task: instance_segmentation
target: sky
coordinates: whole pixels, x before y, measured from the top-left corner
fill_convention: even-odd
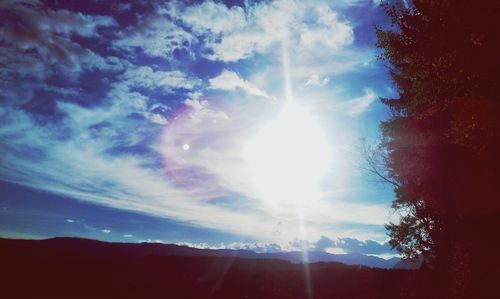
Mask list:
[[[45,238],[59,236],[73,236],[120,242],[159,242],[183,244],[204,248],[246,248],[261,252],[295,250],[303,248],[339,253],[359,253],[385,256],[396,253],[390,248],[384,225],[395,217],[390,208],[394,195],[391,187],[380,183],[362,169],[361,139],[376,143],[379,123],[388,117],[388,112],[378,99],[395,95],[385,63],[377,59],[375,25],[387,25],[388,21],[377,1],[362,0],[314,1],[13,1],[0,2],[0,236],[14,238]]]

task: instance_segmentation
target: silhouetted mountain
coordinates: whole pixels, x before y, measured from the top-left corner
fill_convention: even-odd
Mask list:
[[[394,269],[400,269],[411,270],[415,270],[420,268],[424,260],[424,257],[421,255],[414,260],[408,260],[402,259],[395,264],[393,268]]]
[[[339,262],[348,265],[359,265],[377,268],[382,268],[391,269],[400,259],[398,258],[394,258],[387,260],[374,256],[370,256],[359,254],[331,254],[326,252],[316,251],[307,252],[307,259],[310,263],[321,262]],[[303,252],[279,252],[277,253],[267,253],[257,254],[259,258],[270,258],[287,260],[293,263],[303,263]]]
[[[37,241],[0,239],[0,264],[2,268],[2,287],[0,291],[0,298],[177,298],[210,298],[214,299],[235,298],[291,298],[398,298],[411,296],[429,298],[429,292],[438,285],[427,272],[370,268],[362,266],[350,266],[335,262],[321,262],[304,265],[271,258],[274,254],[260,254],[245,250],[204,250],[175,245],[111,243],[76,238],[57,238]],[[335,256],[321,253],[310,253],[309,260],[314,261]],[[281,258],[297,261],[301,261],[297,253],[281,253]],[[253,255],[261,259],[251,259]]]
[[[249,250],[217,249],[201,249],[171,244],[151,243],[112,243],[86,239],[74,238],[54,238],[45,240],[16,240],[0,239],[0,244],[12,242],[20,249],[32,246],[35,241],[37,247],[44,249],[50,249],[53,253],[65,254],[69,253],[76,256],[86,257],[99,256],[104,257],[111,256],[115,257],[142,258],[150,255],[165,256],[226,256],[237,257],[247,259],[278,259],[288,261],[294,263],[303,263],[304,256],[302,252],[257,253]],[[311,263],[318,262],[337,262],[349,265],[359,265],[373,267],[390,269],[400,261],[396,258],[386,260],[373,256],[368,256],[360,254],[332,254],[325,252],[313,251],[307,253],[307,261]]]

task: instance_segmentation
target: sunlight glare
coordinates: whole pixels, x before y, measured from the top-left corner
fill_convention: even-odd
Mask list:
[[[322,130],[316,118],[305,108],[288,100],[283,110],[277,118],[264,127],[247,143],[244,154],[250,169],[255,186],[259,194],[265,201],[278,206],[289,205],[305,205],[310,204],[315,200],[319,199],[321,179],[327,169],[329,159],[328,150],[328,145]]]

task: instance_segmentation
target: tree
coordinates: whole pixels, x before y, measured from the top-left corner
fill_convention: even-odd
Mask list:
[[[392,185],[396,193],[396,199],[392,202],[392,207],[399,215],[400,220],[397,224],[392,222],[385,225],[390,239],[389,244],[402,254],[403,258],[413,260],[422,255],[426,263],[430,263],[434,256],[434,242],[432,238],[433,230],[439,229],[435,222],[437,217],[431,214],[431,210],[427,209],[423,200],[413,198],[409,193],[405,191],[405,186],[396,180],[390,170],[390,158],[387,144],[383,141],[373,146],[369,146],[364,139],[362,142],[361,153],[364,161],[362,168],[370,173],[382,183],[387,183]]]
[[[500,194],[498,184],[500,177],[500,103],[498,94],[500,73],[500,45],[497,31],[500,26],[500,2],[495,0],[472,1],[460,0],[415,0],[408,7],[401,1],[391,4],[384,3],[384,9],[392,21],[392,28],[377,28],[378,46],[382,51],[380,58],[386,61],[394,84],[398,92],[398,98],[381,100],[391,110],[391,118],[381,123],[383,149],[387,154],[386,167],[389,180],[395,183],[396,198],[392,206],[398,210],[407,210],[399,224],[387,224],[392,245],[407,257],[412,257],[424,251],[436,256],[436,265],[442,268],[457,263],[458,258],[476,274],[485,264],[477,255],[488,246],[498,246],[498,241],[487,239],[490,234],[495,234],[500,220]],[[469,261],[474,254],[474,263]]]

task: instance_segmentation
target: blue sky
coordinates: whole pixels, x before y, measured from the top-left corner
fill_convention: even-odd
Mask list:
[[[296,250],[299,243],[321,251],[390,254],[383,225],[395,217],[389,208],[393,197],[392,188],[378,183],[361,169],[360,139],[375,141],[378,135],[378,123],[387,116],[387,111],[377,98],[395,95],[386,68],[376,57],[374,26],[388,23],[377,1],[169,1],[8,1],[0,3],[0,84],[2,92],[0,96],[0,232],[1,236],[39,238],[58,236],[76,236],[127,242],[146,240],[189,244],[202,247],[252,248],[259,250]]]

